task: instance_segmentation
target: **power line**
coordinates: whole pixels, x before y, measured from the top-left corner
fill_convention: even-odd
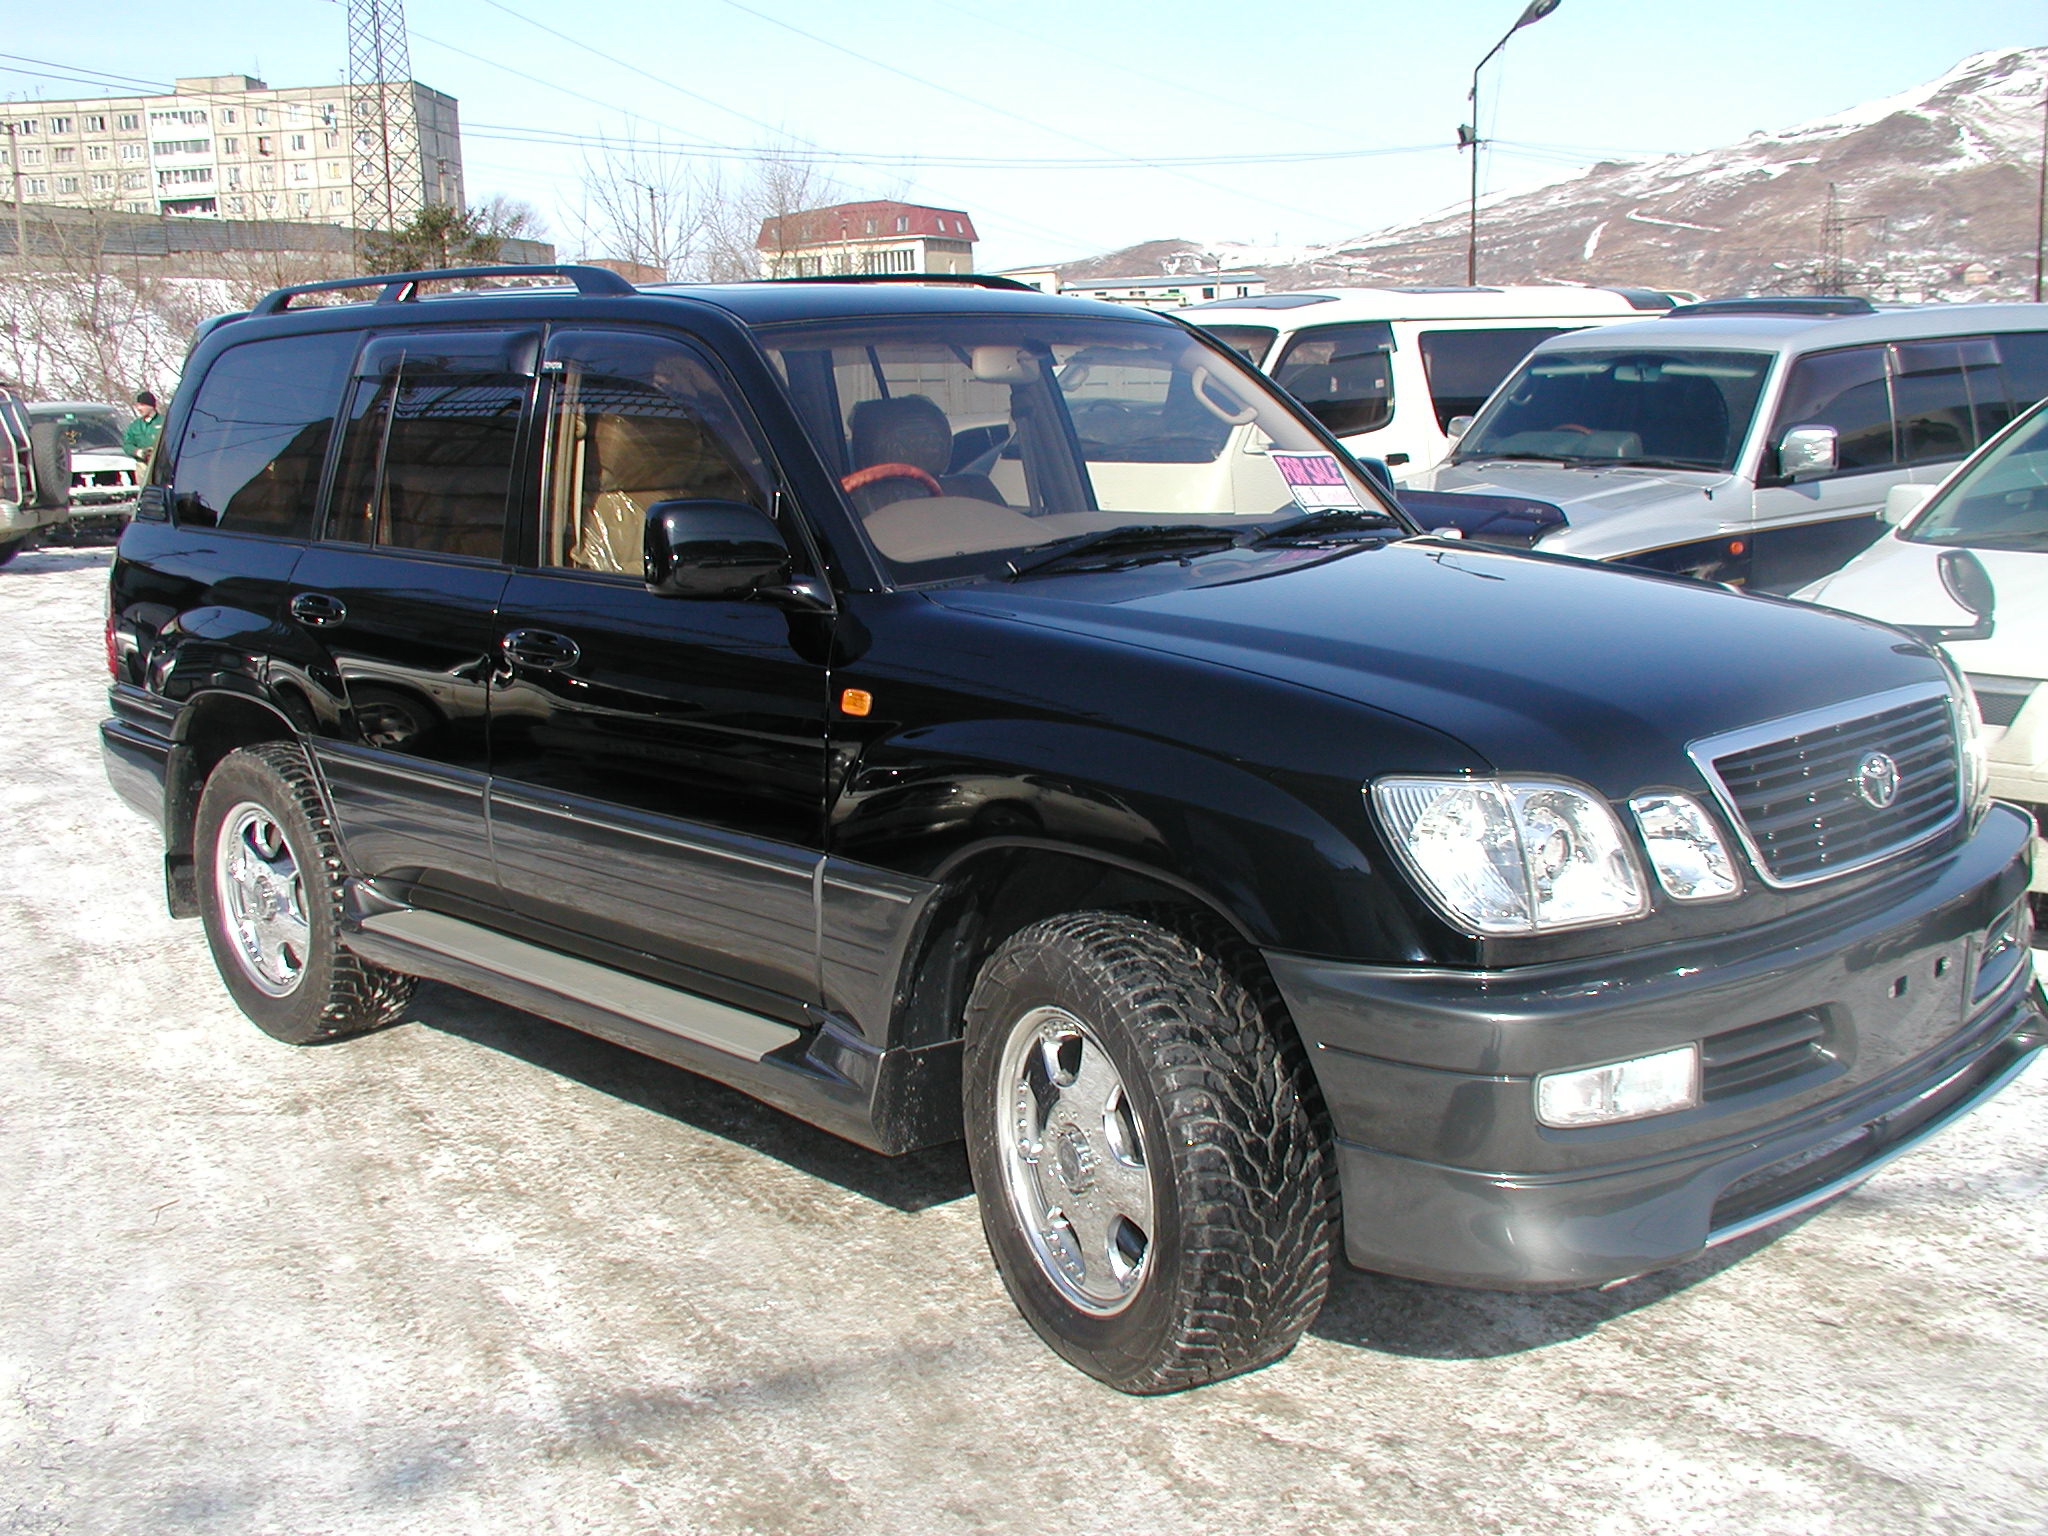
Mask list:
[[[727,6],[791,32],[817,44],[947,96],[1044,132],[1113,156],[1120,154],[1114,148],[1035,120],[1013,110],[990,103],[835,42],[737,0],[721,0]],[[1166,167],[1141,157],[1125,155],[1130,164],[1158,170],[1224,195],[1255,201],[1322,222],[1330,222],[1327,210],[1311,211]]]
[[[880,151],[775,149],[774,158],[795,163],[919,166],[954,169],[1070,172],[1096,170],[1124,171],[1177,166],[1251,166],[1315,163],[1440,152],[1455,148],[1449,142],[1371,149],[1302,151],[1272,154],[1222,154],[1163,157],[1140,165],[1123,156],[1103,159],[926,155]],[[609,142],[602,136],[516,124],[471,123],[465,126],[464,134],[513,142],[603,146]],[[687,145],[688,152],[714,158],[759,157],[761,147],[701,141]]]

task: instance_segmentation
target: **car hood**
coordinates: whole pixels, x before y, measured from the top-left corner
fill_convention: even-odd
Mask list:
[[[1684,745],[1699,738],[1944,675],[1932,655],[1894,632],[1805,605],[1558,557],[1428,539],[1362,548],[1343,557],[1223,577],[1232,559],[948,589],[933,596],[950,606],[1270,677],[1416,722],[1462,742],[1495,770],[1563,774],[1623,796],[1649,785],[1697,783]]]
[[[1943,546],[1914,542],[1893,536],[1882,538],[1837,573],[1798,592],[1798,598],[1894,624],[1967,627],[1974,619],[1948,594],[1940,579],[1937,562]],[[1986,640],[1951,642],[1947,647],[1959,665],[1972,674],[2048,679],[2048,553],[1987,549],[1972,550],[1991,578],[1994,596],[1993,634]]]
[[[1633,530],[1654,528],[1680,518],[1686,526],[1746,525],[1750,510],[1735,477],[1726,473],[1623,466],[1571,466],[1518,460],[1480,459],[1441,465],[1410,482],[1416,489],[1534,498],[1555,505],[1565,513],[1567,530],[1546,536],[1544,548],[1598,557],[1645,548]]]

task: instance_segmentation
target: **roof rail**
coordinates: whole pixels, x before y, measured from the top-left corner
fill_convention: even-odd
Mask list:
[[[1869,299],[1859,296],[1833,296],[1745,296],[1679,305],[1666,311],[1664,318],[1727,316],[1841,317],[1878,313]]]
[[[1041,292],[1031,285],[1011,278],[988,274],[912,272],[908,273],[880,273],[832,274],[759,280],[764,282],[816,284],[914,283],[935,283],[1029,292]]]
[[[517,276],[553,275],[569,279],[583,295],[631,296],[639,291],[621,275],[604,268],[574,264],[480,266],[418,271],[306,283],[278,288],[257,302],[248,313],[255,317],[288,311],[294,296],[381,286],[384,290],[374,302],[381,304],[408,302],[417,298],[418,286],[425,281]]]

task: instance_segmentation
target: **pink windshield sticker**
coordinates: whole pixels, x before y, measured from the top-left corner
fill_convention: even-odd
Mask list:
[[[1332,454],[1320,452],[1273,451],[1270,456],[1290,490],[1296,503],[1308,511],[1329,508],[1356,508],[1362,505],[1353,486]]]

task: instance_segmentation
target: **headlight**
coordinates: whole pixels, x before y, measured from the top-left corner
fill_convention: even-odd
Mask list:
[[[1629,802],[1651,863],[1665,892],[1676,900],[1708,900],[1734,894],[1740,887],[1740,878],[1713,821],[1699,802],[1677,792],[1640,795]]]
[[[1949,679],[1951,711],[1955,718],[1961,761],[1963,803],[1967,822],[1974,825],[1989,804],[1989,775],[1988,750],[1984,742],[1982,713],[1974,690],[1959,667],[1945,649],[1937,649],[1936,653]]]
[[[1485,935],[1523,934],[1582,926],[1642,915],[1648,908],[1644,883],[1616,819],[1605,802],[1584,789],[1556,781],[1387,778],[1372,785],[1370,794],[1394,846],[1423,892],[1459,929]]]

